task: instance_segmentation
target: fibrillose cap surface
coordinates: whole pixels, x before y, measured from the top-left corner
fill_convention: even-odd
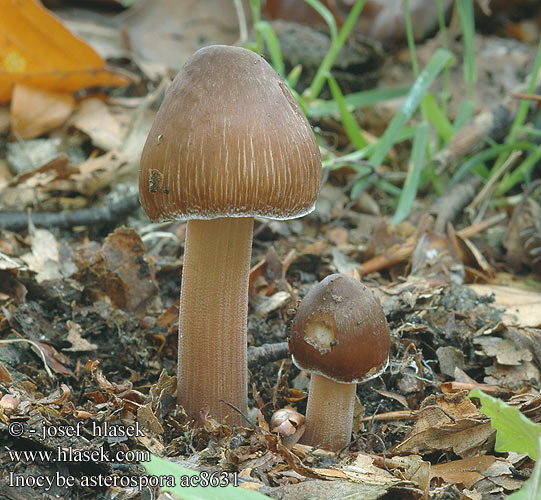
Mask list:
[[[338,382],[347,383],[360,383],[378,375],[387,367],[390,345],[390,331],[383,311],[378,301],[368,287],[351,277],[343,274],[335,274],[327,277],[311,289],[303,299],[292,323],[289,344],[290,352],[296,365],[306,371],[319,374]]]
[[[139,190],[142,206],[152,220],[193,219],[208,219],[231,216],[235,217],[258,216],[280,219],[299,217],[312,211],[319,192],[321,173],[321,159],[319,149],[309,123],[286,85],[263,58],[246,49],[218,45],[201,49],[191,56],[173,81],[158,112],[144,147],[140,163]]]

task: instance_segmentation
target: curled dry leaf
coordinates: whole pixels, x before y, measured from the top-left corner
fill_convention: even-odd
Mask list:
[[[463,392],[429,396],[421,404],[417,420],[414,425],[409,436],[402,442],[396,446],[395,451],[401,453],[425,453],[435,451],[452,451],[459,456],[465,458],[473,456],[489,448],[495,436],[495,431],[491,428],[489,420],[485,416],[481,415],[473,403],[465,397],[467,392]]]

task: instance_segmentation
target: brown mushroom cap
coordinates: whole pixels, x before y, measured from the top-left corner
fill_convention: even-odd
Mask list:
[[[143,151],[140,165],[139,188],[141,203],[151,220],[194,219],[258,216],[280,219],[300,217],[313,209],[320,188],[321,160],[319,149],[309,123],[286,85],[266,61],[253,52],[242,48],[216,45],[200,49],[188,59],[172,83],[158,112]]]
[[[334,274],[327,277],[311,289],[302,301],[292,324],[289,345],[290,352],[296,365],[306,371],[319,374],[337,382],[348,383],[360,383],[378,375],[387,367],[390,345],[390,332],[381,306],[368,287],[351,277],[343,274]]]

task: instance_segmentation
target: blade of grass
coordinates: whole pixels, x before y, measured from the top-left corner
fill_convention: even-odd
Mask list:
[[[254,28],[261,20],[261,9],[260,0],[250,0],[250,6],[252,17]],[[260,55],[264,54],[263,53],[263,40],[260,32],[256,29],[254,29],[255,33],[256,41],[255,51]]]
[[[420,176],[424,163],[426,147],[430,130],[428,123],[424,122],[417,125],[415,134],[409,163],[407,176],[401,191],[397,208],[391,222],[392,225],[396,225],[407,217],[415,200],[419,185]]]
[[[520,104],[508,136],[506,142],[513,142],[515,141],[521,126],[523,125],[527,115],[530,104],[529,100],[522,100]],[[526,93],[532,94],[534,93],[541,65],[541,36],[538,44],[536,57]]]
[[[419,67],[417,58],[416,53],[415,42],[412,25],[409,4],[409,0],[403,0],[403,9],[408,47],[410,53],[410,57],[413,71],[416,78],[419,76]]]
[[[342,122],[346,133],[350,141],[357,149],[361,149],[368,145],[368,144],[354,116],[348,110],[342,93],[338,84],[334,78],[329,75],[328,78],[328,83],[331,93],[339,108]]]
[[[374,89],[354,93],[344,96],[345,103],[349,110],[358,109],[372,105],[376,103],[406,95],[410,89],[407,87],[392,87],[388,88]],[[315,100],[310,103],[309,110],[310,117],[317,118],[332,115],[340,112],[338,105],[334,100]]]
[[[517,113],[511,126],[510,131],[505,141],[506,144],[515,142],[521,127],[526,119],[529,107],[529,102],[523,99],[519,105]],[[537,52],[529,82],[528,84],[527,93],[534,93],[539,74],[541,67],[541,36],[538,45]],[[506,151],[500,155],[492,167],[491,172],[496,172],[507,159],[508,152]]]
[[[260,33],[262,36],[268,49],[272,64],[277,73],[284,78],[285,72],[285,68],[279,43],[276,34],[268,22],[264,21],[259,21],[255,26],[256,31]]]
[[[335,19],[333,15],[326,6],[322,4],[319,0],[303,0],[321,16],[328,26],[332,42],[336,41],[338,37],[338,32],[336,23]]]
[[[331,42],[331,46],[318,69],[314,78],[306,92],[308,97],[311,99],[316,99],[323,87],[326,81],[326,76],[330,71],[335,60],[340,50],[344,44],[352,29],[364,6],[366,0],[358,0],[351,9],[337,37],[337,39]]]
[[[464,65],[464,78],[467,85],[467,95],[468,99],[472,99],[476,80],[475,51],[474,43],[475,25],[473,0],[458,0],[456,4],[462,32],[464,50],[465,52],[464,56],[465,60]]]
[[[449,47],[447,32],[445,16],[442,0],[436,0],[437,7],[439,30],[442,47],[448,51]],[[450,65],[447,65],[444,69],[442,75],[441,107],[444,114],[447,114],[447,106],[450,99],[449,85],[450,79]]]
[[[423,100],[423,104],[426,117],[434,126],[442,139],[447,143],[454,133],[454,129],[451,123],[445,114],[439,106],[433,94],[427,93]]]
[[[297,84],[302,72],[302,66],[299,64],[292,68],[292,69],[288,75],[287,74],[286,80],[290,88],[294,88]]]
[[[461,102],[453,125],[455,132],[459,130],[469,121],[473,114],[475,107],[474,103],[470,99],[466,99]]]
[[[524,141],[522,142],[518,142],[511,144],[498,145],[474,155],[461,165],[461,166],[453,176],[451,180],[451,185],[461,180],[468,172],[472,170],[478,165],[482,164],[486,161],[503,153],[509,153],[514,150],[529,150],[534,149],[534,145],[528,142]],[[487,171],[487,177],[491,174]]]
[[[435,79],[440,73],[445,66],[453,57],[452,53],[440,48],[433,55],[415,82],[400,109],[395,115],[386,129],[384,133],[377,142],[376,147],[369,159],[369,163],[376,169],[383,161],[388,152],[395,142],[402,129],[417,109],[423,97]]]
[[[495,192],[496,195],[501,195],[506,193],[530,174],[537,163],[541,158],[541,148],[538,147],[516,168],[505,176],[503,178]]]

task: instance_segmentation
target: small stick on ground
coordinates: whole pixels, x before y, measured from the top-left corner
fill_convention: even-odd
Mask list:
[[[433,205],[431,212],[436,215],[436,220],[434,230],[436,233],[443,234],[446,228],[447,222],[454,220],[456,216],[475,196],[481,183],[480,177],[472,176],[468,176],[464,181],[456,184]]]
[[[31,213],[30,218],[35,226],[44,227],[62,227],[64,228],[83,225],[111,223],[115,222],[126,215],[140,207],[138,193],[103,206],[95,207],[77,210],[60,212],[53,212]],[[25,212],[6,212],[4,211],[0,213],[0,228],[11,230],[19,230],[27,227],[29,220],[29,215]]]
[[[289,357],[287,342],[280,342],[282,343],[265,344],[255,347],[249,347],[247,352],[248,366],[251,367],[273,361],[277,361]]]

